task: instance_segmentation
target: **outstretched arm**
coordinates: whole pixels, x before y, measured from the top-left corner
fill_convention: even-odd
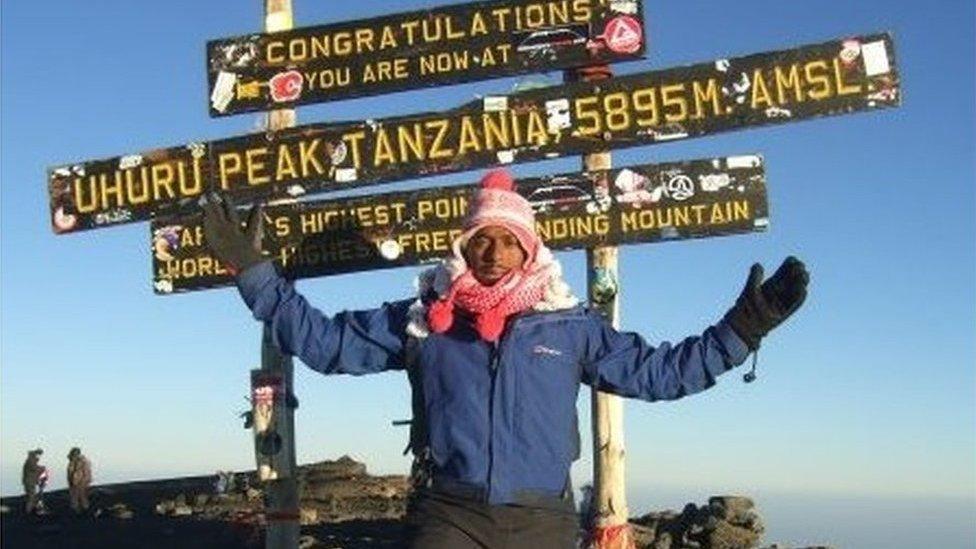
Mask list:
[[[326,374],[343,373],[358,375],[402,367],[403,338],[408,302],[387,303],[376,309],[340,313],[330,318],[314,307],[276,272],[271,262],[264,260],[261,253],[262,215],[260,206],[253,206],[247,224],[242,227],[233,204],[227,199],[211,193],[203,203],[205,237],[213,253],[235,273],[240,294],[256,318],[270,326],[275,344],[284,352],[297,356],[311,368]]]
[[[601,317],[590,324],[597,326],[589,334],[587,360],[583,366],[583,381],[599,390],[630,398],[637,398],[648,401],[677,399],[710,388],[718,376],[744,361],[750,350],[725,321],[706,329],[702,335],[689,337],[677,344],[666,342],[654,347],[638,334],[630,332],[619,332]]]
[[[617,331],[601,318],[592,320],[587,339],[586,361],[583,366],[583,381],[599,389],[626,397],[648,400],[673,400],[704,390],[714,385],[716,377],[742,363],[750,352],[757,349],[762,338],[799,308],[805,298],[809,277],[802,262],[790,256],[775,274],[762,284],[762,266],[753,265],[745,287],[736,303],[720,322],[704,331],[700,336],[689,337],[677,344],[665,342],[656,347],[651,346],[639,334]]]

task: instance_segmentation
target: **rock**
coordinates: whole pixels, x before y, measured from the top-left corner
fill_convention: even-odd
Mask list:
[[[655,539],[655,533],[654,528],[638,524],[632,523],[630,525],[632,537],[634,541],[635,546],[642,547],[652,544]]]
[[[710,508],[721,510],[724,513],[717,516],[724,519],[730,516],[747,513],[754,509],[754,503],[750,498],[738,496],[714,496],[709,498],[708,504]]]
[[[327,461],[306,465],[300,468],[300,475],[306,477],[314,477],[322,480],[347,478],[359,476],[365,476],[367,472],[365,464],[356,461],[346,455],[334,461]]]
[[[759,533],[743,528],[734,526],[726,522],[720,522],[717,527],[706,534],[705,539],[705,547],[712,549],[748,549],[757,546],[759,539]]]
[[[175,517],[182,516],[189,516],[193,514],[193,509],[189,506],[185,504],[181,505],[177,504],[173,509],[171,515]]]
[[[318,513],[317,509],[313,508],[305,507],[300,507],[300,525],[305,526],[317,524],[319,522],[318,517]]]
[[[108,508],[107,511],[112,516],[119,519],[129,519],[133,518],[134,514],[132,510],[128,508],[125,503],[116,503]]]
[[[214,503],[222,505],[241,503],[245,501],[246,495],[242,493],[231,493],[227,494],[220,494],[211,500],[211,503]]]
[[[340,522],[354,520],[400,519],[405,513],[409,483],[407,477],[402,475],[370,476],[363,464],[344,456],[338,460],[306,465],[299,468],[297,476],[299,483],[299,494],[302,507],[317,509],[317,522]]]
[[[245,494],[246,499],[250,501],[256,500],[262,498],[262,491],[258,489],[254,488],[248,488]]]
[[[318,544],[318,540],[314,537],[309,535],[301,535],[298,541],[298,549],[308,549],[313,547]]]
[[[654,533],[653,539],[639,543],[638,547],[650,549],[747,549],[757,547],[765,528],[750,498],[735,496],[716,496],[709,498],[708,505],[700,506],[690,503],[685,506],[680,514],[670,511],[649,513],[631,520],[632,524],[651,529]]]
[[[671,549],[672,543],[671,536],[667,533],[663,533],[660,537],[656,538],[651,546],[654,549]]]

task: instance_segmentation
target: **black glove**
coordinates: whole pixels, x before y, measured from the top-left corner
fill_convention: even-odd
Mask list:
[[[261,243],[263,236],[262,207],[258,203],[251,208],[246,226],[243,228],[232,200],[210,191],[201,198],[200,203],[204,211],[204,236],[207,244],[213,254],[235,275],[264,260],[261,250]]]
[[[757,263],[752,266],[745,287],[733,307],[725,314],[725,319],[740,338],[746,343],[750,350],[758,349],[761,339],[798,309],[806,299],[809,276],[804,263],[790,255],[770,278],[763,282],[763,267]]]

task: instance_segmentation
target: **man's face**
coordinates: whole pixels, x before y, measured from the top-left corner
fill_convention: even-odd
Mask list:
[[[465,259],[470,267],[475,278],[483,285],[490,286],[502,278],[512,269],[521,267],[526,259],[526,252],[522,248],[514,234],[504,227],[496,226],[489,226],[481,229],[469,239],[464,250]]]

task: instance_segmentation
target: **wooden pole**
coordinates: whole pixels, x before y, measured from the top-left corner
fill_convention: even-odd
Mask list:
[[[276,457],[277,477],[265,482],[265,515],[267,522],[266,549],[297,549],[300,530],[298,487],[295,473],[297,469],[295,445],[294,413],[297,402],[293,390],[293,362],[291,357],[280,352],[273,342],[270,327],[265,324],[262,336],[262,370],[272,374],[280,375],[284,382],[282,395],[275,396],[285,398],[284,415],[277,423],[278,433],[281,438],[280,454]],[[293,29],[292,0],[265,0],[265,31],[270,33]],[[267,116],[267,131],[272,132],[297,125],[295,109],[281,109],[269,112]]]
[[[596,549],[633,549],[635,544],[628,522],[629,511],[626,499],[623,418],[623,403],[620,397],[591,389],[591,418],[593,433],[593,482],[592,521],[589,547]],[[618,249],[615,245],[587,249],[588,296],[590,304],[607,318],[615,328],[619,328],[619,300]],[[610,66],[602,65],[567,71],[563,78],[568,81],[598,81],[612,77]],[[612,168],[612,159],[609,150],[583,155],[583,170],[608,170]]]

